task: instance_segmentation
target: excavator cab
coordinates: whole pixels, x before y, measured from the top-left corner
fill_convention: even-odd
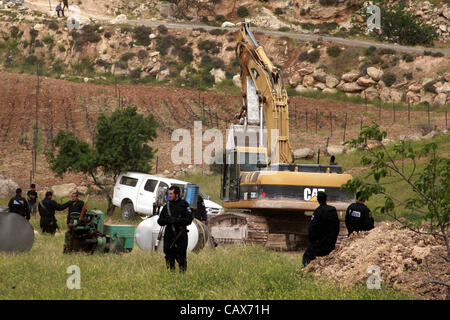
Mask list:
[[[255,172],[267,168],[267,148],[249,147],[237,147],[234,149],[226,151],[226,156],[223,167],[222,187],[221,198],[225,201],[239,200],[239,189],[241,173],[248,172]]]

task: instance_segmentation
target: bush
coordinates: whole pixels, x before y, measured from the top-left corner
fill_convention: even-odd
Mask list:
[[[381,49],[379,53],[380,55],[389,54],[395,54],[396,51],[392,49],[388,48],[384,48],[382,49]]]
[[[332,46],[328,48],[327,49],[327,54],[332,57],[338,57],[340,55],[341,51],[340,47],[338,46]]]
[[[137,55],[140,60],[144,59],[148,56],[147,51],[148,50],[142,49],[140,50],[139,50]]]
[[[394,84],[396,80],[396,75],[391,72],[386,72],[388,73],[384,73],[381,79],[386,85],[388,87],[389,87],[393,84]]]
[[[207,54],[203,54],[202,58],[201,59],[200,66],[208,71],[209,71],[212,69],[219,69],[217,68],[224,69],[225,64],[223,60],[220,58],[216,57],[212,57]]]
[[[305,61],[306,61],[306,60],[308,56],[308,55],[307,51],[304,51],[300,53],[298,59],[298,60],[302,62]]]
[[[156,48],[160,53],[161,55],[165,56],[168,52],[169,48],[172,46],[175,39],[173,36],[169,35],[165,36],[160,36],[156,38],[157,40]]]
[[[380,56],[376,55],[374,55],[374,57],[373,55],[371,59],[370,59],[372,64],[382,64],[384,62],[382,58]]]
[[[35,65],[38,60],[36,56],[35,55],[31,55],[25,58],[25,63],[31,65]]]
[[[337,0],[319,0],[319,3],[323,6],[331,6],[337,4]]]
[[[157,28],[157,29],[159,33],[159,34],[163,34],[164,35],[168,33],[168,28],[164,25],[159,25]]]
[[[104,38],[110,39],[112,35],[111,36],[111,32],[105,32],[104,36],[106,37]]]
[[[135,57],[135,53],[129,52],[124,53],[120,58],[120,61],[125,62],[126,62],[134,57]]]
[[[283,10],[281,8],[277,7],[274,12],[276,15],[282,15],[283,14]]]
[[[152,30],[150,27],[142,26],[138,26],[133,29],[133,38],[136,42],[136,44],[144,46],[148,46],[150,44],[150,40],[149,36],[152,32]]]
[[[311,62],[309,63],[314,63],[318,62],[320,57],[320,53],[319,50],[314,50],[308,54],[307,57],[307,61]]]
[[[222,15],[216,15],[215,17],[215,21],[216,21],[220,23],[222,23],[226,21],[226,17]]]
[[[219,29],[212,29],[214,30],[210,30],[209,32],[212,36],[213,35],[219,36],[227,33],[228,32],[227,30]]]
[[[54,30],[58,30],[59,28],[59,27],[58,23],[53,20],[51,20],[48,25],[49,29]]]
[[[364,54],[365,56],[369,56],[374,55],[372,54],[376,51],[376,47],[372,46],[370,46],[370,47],[364,50]]]
[[[240,18],[242,18],[246,17],[250,14],[249,13],[248,9],[244,6],[240,6],[239,8],[238,6],[237,13]]]
[[[61,52],[65,52],[66,50],[65,46],[62,44],[61,43],[58,47],[59,51]]]
[[[413,74],[412,72],[408,72],[404,74],[404,77],[408,80],[412,80],[413,78]]]
[[[49,45],[53,45],[54,41],[52,37],[49,35],[45,35],[47,36],[44,36],[42,40],[45,44]]]
[[[290,28],[286,26],[282,26],[284,27],[281,27],[277,30],[282,32],[286,32],[290,31]]]
[[[434,57],[442,57],[445,55],[443,53],[439,52],[434,52],[436,53],[432,53],[431,56]]]
[[[409,54],[405,53],[402,57],[405,62],[410,62],[414,61],[414,56],[413,56]]]
[[[141,70],[139,69],[133,69],[135,70],[131,70],[129,73],[131,78],[136,79],[140,78]]]
[[[198,44],[198,49],[202,51],[204,51],[211,54],[215,54],[219,53],[219,43],[218,43],[214,41],[205,40],[201,40]]]
[[[194,57],[193,56],[192,48],[187,46],[185,46],[178,49],[177,50],[177,56],[186,64],[192,62]]]

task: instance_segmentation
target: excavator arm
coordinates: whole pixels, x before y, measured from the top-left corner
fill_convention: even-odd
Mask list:
[[[238,44],[236,49],[239,59],[241,67],[241,89],[243,97],[243,106],[239,116],[247,124],[260,126],[261,132],[264,127],[267,131],[267,155],[271,159],[271,163],[293,163],[292,149],[289,140],[289,121],[288,98],[280,68],[275,67],[266,54],[262,46],[258,44],[247,23],[242,23],[237,35]],[[262,146],[262,134],[260,134],[260,146]]]

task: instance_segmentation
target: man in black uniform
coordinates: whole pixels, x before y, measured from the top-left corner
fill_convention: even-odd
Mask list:
[[[191,210],[188,203],[184,200],[180,199],[180,189],[176,186],[169,187],[169,197],[170,201],[164,206],[158,220],[158,225],[165,226],[164,239],[164,246],[163,250],[165,254],[166,263],[167,267],[174,271],[175,267],[175,260],[178,262],[180,271],[185,272],[187,268],[186,254],[188,242],[187,227],[192,222],[193,218]]]
[[[38,195],[36,191],[36,187],[35,184],[31,184],[30,186],[30,190],[27,192],[27,196],[28,204],[30,208],[31,213],[35,219],[37,211],[37,206],[36,202],[37,202]]]
[[[61,211],[67,208],[72,202],[70,200],[64,204],[59,204],[54,200],[52,200],[53,193],[51,191],[47,191],[45,195],[45,199],[39,202],[38,209],[41,217],[40,222],[40,226],[44,234],[46,232],[54,235],[58,227],[57,225],[57,221],[55,217],[55,210]]]
[[[30,209],[28,205],[28,202],[22,196],[22,191],[20,188],[16,189],[16,193],[15,197],[11,198],[8,204],[9,210],[11,212],[13,212],[19,214],[23,216],[28,220],[30,219]]]
[[[303,265],[305,266],[308,264],[318,256],[324,256],[329,254],[335,248],[335,244],[339,233],[339,220],[336,209],[335,207],[326,204],[327,195],[323,192],[318,192],[317,199],[319,203],[319,207],[314,212],[311,218],[311,221],[308,228],[309,244],[303,256]]]
[[[70,215],[72,212],[76,212],[81,213],[82,209],[84,205],[84,201],[80,200],[79,201],[79,196],[77,191],[72,193],[72,199],[68,208],[67,223],[68,224],[70,220]]]
[[[347,209],[345,218],[345,222],[348,232],[349,237],[353,231],[366,231],[370,230],[374,228],[374,219],[370,215],[370,210],[365,204],[366,199],[363,198],[361,192],[357,192],[356,196],[357,202],[350,205]]]
[[[197,208],[198,209],[194,210],[194,217],[198,220],[205,224],[207,224],[207,215],[206,208],[204,203],[204,199],[199,195],[198,196],[197,204]]]

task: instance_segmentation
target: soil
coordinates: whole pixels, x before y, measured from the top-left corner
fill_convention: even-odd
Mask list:
[[[56,184],[73,182],[79,185],[86,180],[84,176],[70,173],[59,178],[50,172],[43,152],[54,151],[52,140],[60,130],[70,130],[82,139],[92,143],[95,131],[97,117],[102,113],[109,114],[119,106],[119,94],[121,107],[135,105],[140,113],[147,115],[151,113],[159,123],[158,136],[150,145],[158,149],[153,164],[153,173],[156,173],[156,156],[158,156],[158,173],[174,169],[175,165],[171,160],[171,151],[178,141],[171,142],[172,131],[178,128],[185,128],[189,130],[193,139],[193,121],[203,121],[203,130],[210,128],[219,128],[225,138],[225,130],[234,121],[234,115],[240,110],[241,96],[214,92],[203,92],[192,89],[174,88],[144,85],[99,85],[88,83],[78,83],[44,77],[40,77],[40,84],[38,104],[39,140],[39,153],[34,181],[41,190]],[[26,188],[30,181],[34,125],[36,117],[36,76],[0,72],[0,145],[2,149],[2,156],[0,160],[0,174],[14,179],[21,187]],[[346,139],[357,136],[360,129],[361,122],[366,125],[371,125],[371,117],[378,120],[378,108],[369,106],[366,114],[364,105],[299,97],[290,97],[290,141],[293,149],[327,144],[334,145],[340,144],[343,138],[345,113],[347,113]],[[407,111],[396,111],[396,123],[393,123],[393,111],[382,110],[381,127],[386,130],[390,139],[396,139],[401,135],[413,133],[421,134],[419,124],[427,123],[427,113],[418,111],[411,114],[411,126],[407,122]],[[431,124],[441,129],[445,126],[445,113],[431,113]],[[315,119],[316,109],[318,116],[318,130],[315,134]],[[330,125],[330,111],[333,119],[333,132]],[[204,142],[203,147],[207,146],[210,142]],[[188,167],[187,163],[179,167]]]
[[[403,227],[400,223],[382,222],[370,231],[366,231],[352,234],[342,242],[341,246],[327,256],[319,258],[313,261],[305,268],[305,272],[311,272],[320,277],[334,280],[345,286],[351,286],[357,283],[365,283],[371,275],[367,269],[371,266],[378,266],[381,274],[381,287],[390,287],[403,290],[419,298],[428,299],[450,299],[450,287],[439,284],[425,282],[429,280],[437,280],[450,283],[450,262],[445,259],[447,252],[442,238],[429,235],[419,234]]]

